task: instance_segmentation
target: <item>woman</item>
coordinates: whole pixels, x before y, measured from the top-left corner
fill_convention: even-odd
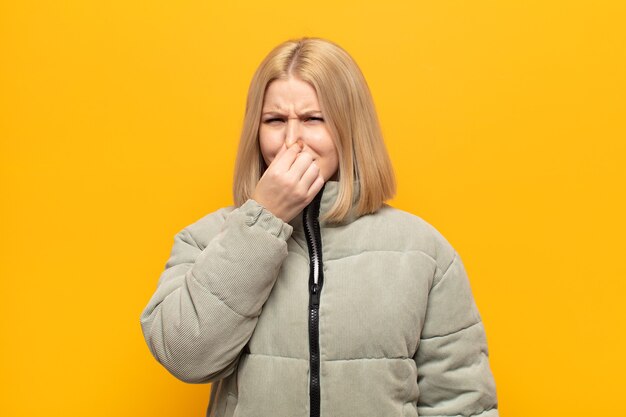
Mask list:
[[[260,65],[251,81],[234,176],[234,204],[210,213],[179,231],[155,292],[141,316],[142,331],[153,356],[174,376],[188,383],[212,383],[207,416],[270,417],[461,415],[498,416],[495,382],[490,368],[485,331],[460,255],[436,229],[421,218],[383,203],[395,194],[395,180],[366,80],[348,53],[334,43],[317,37],[287,41],[273,49]]]

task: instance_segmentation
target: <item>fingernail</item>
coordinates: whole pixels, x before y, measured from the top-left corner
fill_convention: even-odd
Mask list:
[[[301,150],[302,150],[304,146],[303,143],[302,139],[298,139],[297,142]]]

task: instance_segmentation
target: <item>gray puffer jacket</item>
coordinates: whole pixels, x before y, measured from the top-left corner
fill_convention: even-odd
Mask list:
[[[331,225],[317,220],[332,207],[339,190],[337,181],[327,181],[312,202],[290,222],[285,222],[250,198],[238,208],[232,205],[208,214],[179,231],[155,292],[140,316],[142,331],[153,357],[178,379],[190,383],[213,383],[206,416],[229,417],[368,417],[465,416],[498,417],[495,381],[490,368],[485,330],[460,256],[446,239],[429,223],[417,216],[385,204],[377,213],[358,217],[354,213],[359,193],[357,181],[351,214],[343,225]]]

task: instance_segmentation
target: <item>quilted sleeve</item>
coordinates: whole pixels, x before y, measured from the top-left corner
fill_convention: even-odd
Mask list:
[[[282,264],[288,253],[287,242],[293,230],[292,226],[274,215],[254,200],[248,198],[246,202],[226,215],[220,226],[213,227],[215,235],[210,237],[205,248],[201,249],[192,236],[189,225],[175,236],[170,256],[158,281],[157,288],[140,316],[142,332],[152,355],[176,378],[189,383],[208,383],[224,378],[233,372],[244,347],[253,333],[264,303],[268,298]]]
[[[490,367],[485,329],[474,299],[464,265],[458,253],[453,249],[452,261],[438,278],[436,276],[429,293],[426,314],[419,345],[414,357],[418,372],[419,399],[417,405],[419,416],[462,416],[499,417],[495,381]]]

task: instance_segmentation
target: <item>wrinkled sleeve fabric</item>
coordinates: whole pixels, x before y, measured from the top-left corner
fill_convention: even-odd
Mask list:
[[[462,416],[499,417],[495,382],[490,366],[485,328],[475,302],[464,265],[457,251],[450,247],[451,258],[446,269],[436,275],[429,293],[426,314],[418,348],[414,356],[418,372],[419,399],[417,407],[419,416]]]
[[[264,303],[269,296],[282,264],[288,253],[287,242],[293,230],[292,226],[274,215],[254,200],[250,199],[227,214],[219,227],[213,227],[215,235],[209,238],[206,247],[202,248],[193,237],[191,225],[176,234],[170,256],[158,281],[157,288],[141,314],[140,321],[143,334],[152,355],[176,378],[189,383],[208,383],[224,378],[233,372],[243,349],[253,333]],[[216,216],[208,221],[217,221]]]

